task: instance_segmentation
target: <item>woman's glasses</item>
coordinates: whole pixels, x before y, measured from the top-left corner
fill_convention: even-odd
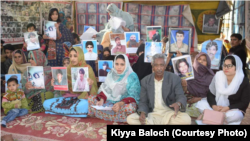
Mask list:
[[[231,64],[225,65],[224,63],[223,68],[228,68],[229,69],[233,67],[235,65]]]

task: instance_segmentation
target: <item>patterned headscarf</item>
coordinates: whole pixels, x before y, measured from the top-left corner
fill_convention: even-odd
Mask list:
[[[69,66],[67,68],[68,86],[69,90],[72,94],[79,94],[78,98],[81,99],[85,98],[88,93],[86,92],[73,92],[72,90],[72,86],[71,69],[73,67],[88,67],[89,74],[89,78],[94,81],[91,88],[90,93],[90,95],[96,95],[97,93],[98,88],[97,87],[97,82],[95,76],[95,75],[92,68],[87,64],[84,58],[84,54],[82,49],[79,47],[74,47],[75,51],[76,49],[78,60],[78,64],[76,65],[74,65],[70,62]],[[66,92],[60,92],[63,94]]]
[[[68,57],[69,55],[69,49],[71,48],[72,44],[69,42],[64,42],[63,45],[63,47],[65,51],[65,57]]]

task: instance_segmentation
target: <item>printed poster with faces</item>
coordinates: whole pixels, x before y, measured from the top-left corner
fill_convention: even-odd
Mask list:
[[[54,40],[56,40],[56,27],[55,26],[56,22],[50,21],[45,21],[45,25],[44,29],[45,35]]]
[[[33,31],[35,32],[28,32],[24,33],[24,35],[25,41],[27,45],[27,49],[28,51],[33,50],[39,49],[40,48],[40,44],[38,38],[37,31]]]
[[[182,55],[184,56],[177,57],[172,59],[173,69],[174,69],[174,73],[180,77],[182,79],[188,80],[193,79],[194,79],[194,72],[193,70],[191,56],[189,55]]]
[[[5,93],[8,89],[7,81],[11,78],[16,78],[18,82],[19,86],[19,87],[17,88],[22,89],[21,78],[21,74],[6,74],[5,77]]]
[[[206,53],[209,57],[211,61],[211,69],[218,70],[219,70],[221,59],[223,45],[223,41],[221,40],[210,40],[206,41],[202,43],[202,47],[201,52],[202,52]]]
[[[125,37],[123,33],[119,34],[113,33],[114,34],[110,34],[110,42],[112,47],[111,50],[111,55],[126,54],[126,46],[125,46],[126,44]]]
[[[54,80],[54,90],[67,91],[68,89],[67,71],[67,67],[51,67],[52,72],[52,76]]]
[[[105,82],[105,80],[109,72],[112,70],[113,66],[113,61],[107,60],[99,60],[98,63],[98,74],[99,82]]]
[[[89,90],[88,78],[89,78],[88,67],[72,67],[71,70],[72,87],[72,91],[75,92],[88,92]]]
[[[82,49],[84,53],[84,56],[85,60],[93,60],[91,61],[97,60],[98,56],[97,47],[97,41],[95,40],[82,40],[82,47],[83,47]]]
[[[144,57],[144,62],[147,63],[151,63],[152,59],[152,57],[156,54],[161,54],[162,52],[162,43],[160,42],[146,42],[145,46]]]
[[[140,33],[138,32],[125,32],[124,35],[125,35],[126,47],[126,52],[129,53],[136,53],[137,50],[140,44],[139,41],[140,43]]]
[[[41,66],[31,66],[33,67],[28,67],[28,71],[27,73],[28,79],[27,77],[28,82],[32,82],[31,83],[32,88],[29,89],[45,89],[44,74],[43,67]]]

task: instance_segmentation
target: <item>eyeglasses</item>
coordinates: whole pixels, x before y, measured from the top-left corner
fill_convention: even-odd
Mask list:
[[[223,67],[225,68],[229,68],[229,69],[233,67],[235,65],[231,64],[225,65],[224,63]]]

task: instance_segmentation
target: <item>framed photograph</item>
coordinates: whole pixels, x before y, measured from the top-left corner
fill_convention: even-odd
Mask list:
[[[146,26],[147,41],[150,42],[161,42],[162,38],[162,33],[163,35],[162,31],[162,27],[160,26]]]
[[[146,42],[145,46],[144,57],[144,62],[147,63],[151,63],[152,59],[152,58],[154,55],[159,53],[160,55],[162,52],[162,42]]]
[[[52,76],[54,80],[54,90],[67,91],[68,89],[67,71],[67,67],[51,67],[52,72]]]
[[[107,15],[99,15],[99,24],[104,25],[107,23]]]
[[[97,60],[98,56],[97,47],[97,41],[95,40],[87,40],[89,41],[85,40],[82,40],[82,44],[84,55],[85,60]]]
[[[137,50],[139,46],[140,38],[140,32],[125,32],[124,35],[125,33],[126,48],[127,46],[126,51],[128,53],[136,53]]]
[[[98,77],[99,75],[98,79],[99,77],[99,82],[105,82],[105,80],[108,74],[111,70],[113,67],[113,61],[107,60],[99,60],[98,63]]]
[[[21,74],[6,74],[5,77],[5,93],[8,89],[7,82],[10,78],[16,78],[18,82],[19,86],[19,87],[17,88],[22,89],[21,76]]]
[[[78,23],[81,24],[85,24],[86,18],[85,20],[85,15],[83,14],[78,14]]]
[[[119,34],[115,33],[111,34],[110,35],[110,42],[112,46],[111,51],[111,55],[126,54],[126,46],[125,46],[126,44],[125,37],[123,33]]]
[[[33,50],[39,49],[40,48],[40,44],[38,38],[37,31],[33,31],[35,32],[28,32],[24,33],[24,35],[25,41],[27,45],[27,49],[28,51]]]
[[[89,3],[88,6],[88,13],[97,13],[97,9],[96,11],[97,7],[95,3]]]
[[[183,53],[189,53],[190,51],[192,30],[191,28],[169,28],[169,53],[176,53],[174,52],[179,51]]]
[[[174,69],[174,73],[180,77],[182,79],[188,80],[193,79],[194,79],[194,72],[193,70],[191,56],[189,55],[183,55],[185,56],[176,57],[172,59],[173,69]]]
[[[215,16],[216,15],[210,15],[204,14],[203,16],[203,20],[202,33],[207,33],[218,34],[219,32],[220,23],[220,19],[216,19]]]
[[[94,26],[90,26],[84,25],[84,31],[82,32],[86,32],[85,31],[89,29],[87,28],[91,28],[90,27],[96,30],[96,27]]]
[[[88,67],[72,67],[71,70],[72,86],[72,91],[75,92],[88,92],[89,90],[89,85],[87,80],[89,77]]]
[[[55,26],[56,22],[49,21],[45,21],[45,35],[46,35],[54,40],[56,40],[56,27]]]
[[[206,41],[202,43],[202,47],[201,52],[203,52],[207,54],[210,58],[211,62],[211,69],[219,70],[221,58],[223,45],[223,41],[219,40],[209,40],[207,41]]]
[[[27,74],[28,78],[28,82],[32,82],[31,83],[33,87],[32,89],[45,89],[44,77],[44,73],[43,68],[42,66],[31,66],[33,67],[28,67],[28,71]]]
[[[91,25],[96,24],[96,15],[88,15],[88,23]]]
[[[106,9],[107,11],[107,3],[99,3],[99,13],[103,13],[106,14],[107,13]]]

